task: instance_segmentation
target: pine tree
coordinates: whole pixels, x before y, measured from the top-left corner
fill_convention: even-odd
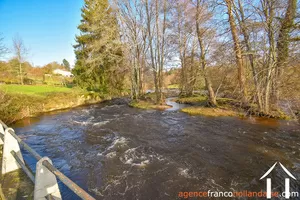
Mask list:
[[[80,35],[76,36],[77,45],[74,45],[76,57],[76,62],[73,71],[77,84],[87,89],[105,93],[110,92],[115,89],[120,90],[122,89],[123,76],[118,76],[122,60],[122,52],[117,21],[114,13],[110,6],[108,0],[85,0],[85,4],[82,10],[82,17],[81,24],[77,27],[81,31]]]
[[[70,63],[65,59],[63,59],[62,64],[65,68],[65,69],[70,70]]]

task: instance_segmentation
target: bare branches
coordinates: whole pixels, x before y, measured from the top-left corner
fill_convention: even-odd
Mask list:
[[[14,53],[19,62],[23,62],[25,61],[25,57],[28,53],[28,49],[25,46],[23,41],[21,37],[17,35],[13,39],[13,47]]]
[[[22,39],[20,36],[15,36],[13,39],[13,47],[15,56],[18,62],[19,68],[19,70],[20,84],[24,85],[23,80],[23,72],[22,65],[25,60],[25,58],[28,53],[28,49],[26,48]]]
[[[7,47],[5,47],[5,45],[3,43],[4,38],[1,37],[1,34],[0,37],[0,58],[5,57],[3,56],[9,52]]]

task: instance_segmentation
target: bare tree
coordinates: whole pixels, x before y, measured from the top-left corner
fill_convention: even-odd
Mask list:
[[[147,29],[147,42],[149,46],[150,56],[150,65],[153,72],[154,84],[155,85],[156,103],[158,104],[162,103],[163,97],[162,99],[163,76],[163,72],[165,61],[166,47],[165,49],[166,43],[166,33],[167,11],[167,0],[145,0],[146,19]],[[161,14],[161,10],[159,6],[162,2],[163,7],[162,12],[162,17]]]
[[[143,77],[144,71],[151,70],[153,81],[149,80],[147,75],[147,81],[154,83],[156,98],[156,103],[161,103],[163,99],[164,75],[167,61],[176,62],[178,81],[182,95],[191,96],[196,88],[200,88],[200,84],[205,84],[205,88],[208,92],[208,98],[210,105],[217,106],[216,98],[217,94],[232,98],[237,98],[241,100],[243,107],[260,114],[270,115],[276,109],[279,93],[283,91],[286,70],[290,67],[291,59],[297,62],[299,53],[298,46],[291,42],[299,41],[298,31],[300,26],[298,15],[297,0],[260,0],[256,1],[240,0],[222,0],[218,1],[198,0],[146,0],[142,1],[134,0],[125,0],[121,1],[115,0],[118,7],[123,40],[127,50],[128,62],[132,68],[132,84],[133,98],[139,98],[145,81]],[[224,7],[227,12],[228,20],[220,15],[224,14]],[[221,73],[225,71],[227,75]],[[226,78],[230,76],[230,80]]]
[[[197,79],[198,71],[199,71],[196,66],[196,61],[195,59],[198,52],[198,47],[196,43],[197,39],[196,35],[195,18],[195,10],[192,6],[192,2],[188,0],[183,0],[181,1],[175,1],[173,5],[172,20],[173,33],[174,43],[176,47],[177,56],[179,57],[181,67],[180,70],[180,85],[181,95],[185,96],[189,96],[193,94],[195,84]]]
[[[240,92],[242,96],[242,102],[245,103],[248,101],[247,98],[247,89],[245,83],[246,85],[245,69],[243,64],[242,55],[242,48],[241,50],[239,35],[235,20],[235,18],[233,14],[233,0],[225,0],[226,5],[227,7],[228,15],[228,19],[230,26],[230,28],[234,44],[234,48],[236,60],[236,64],[238,68],[238,77],[240,88]]]
[[[7,52],[8,54],[8,50],[3,43],[4,38],[1,37],[1,34],[0,36],[0,58],[2,58]]]
[[[13,47],[15,56],[18,62],[19,68],[20,84],[22,85],[24,84],[23,79],[23,73],[22,64],[25,60],[26,54],[27,56],[28,51],[24,44],[23,40],[19,36],[15,36],[13,39]]]
[[[201,22],[206,21],[210,18],[210,14],[209,13],[204,11],[203,7],[200,7],[204,4],[202,0],[197,0],[196,7],[196,28],[198,41],[200,49],[200,61],[202,68],[205,81],[205,85],[208,92],[208,97],[210,105],[214,106],[218,105],[217,104],[216,98],[209,75],[207,71],[206,50],[204,43],[204,39],[203,39],[205,34],[209,34],[209,28],[205,28],[201,27]]]
[[[250,28],[250,16],[245,14],[244,3],[242,0],[238,0],[237,3],[237,7],[235,4],[234,7],[236,16],[239,23],[239,27],[242,35],[243,35],[243,42],[245,46],[245,51],[247,51],[242,53],[248,57],[252,73],[253,80],[255,88],[255,91],[256,95],[254,99],[258,105],[259,109],[262,109],[263,105],[262,104],[262,100],[261,89],[259,85],[259,80],[257,72],[257,68],[256,63],[254,50],[252,48],[250,38],[250,33],[251,35]]]
[[[132,1],[128,0],[120,1],[116,0],[115,3],[117,5],[119,18],[119,22],[122,29],[122,39],[126,46],[127,52],[127,56],[131,59],[127,59],[132,69],[131,77],[132,99],[138,99],[143,92],[144,89],[143,84],[144,82],[143,77],[145,66],[145,58],[147,49],[147,45],[145,40],[146,36],[145,27],[144,28],[145,20],[145,16],[143,4],[139,1],[136,0]]]

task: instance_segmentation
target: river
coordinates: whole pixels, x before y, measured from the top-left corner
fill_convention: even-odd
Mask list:
[[[132,108],[121,102],[115,102],[81,107],[73,109],[48,113],[35,118],[27,118],[14,124],[15,131],[23,140],[39,153],[52,159],[55,166],[80,186],[98,199],[114,200],[119,199],[178,199],[179,192],[192,191],[241,191],[245,190],[252,191],[265,190],[265,180],[259,180],[262,175],[277,161],[281,162],[296,178],[300,178],[300,125],[294,122],[265,119],[247,118],[190,116],[175,109],[170,109],[165,111],[147,110]],[[79,199],[72,192],[59,182],[63,199]],[[280,169],[276,169],[270,176],[282,187],[281,180],[287,177]],[[24,151],[24,158],[35,171],[35,160]],[[299,190],[296,181],[292,181],[291,185],[294,190]],[[173,102],[173,106],[180,106]]]

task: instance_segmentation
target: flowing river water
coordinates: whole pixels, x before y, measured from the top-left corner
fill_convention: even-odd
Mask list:
[[[98,199],[114,200],[119,199],[154,199],[178,199],[179,192],[193,191],[256,191],[265,190],[266,181],[258,179],[277,161],[281,162],[295,177],[300,179],[300,126],[295,122],[251,118],[243,119],[231,117],[216,117],[190,116],[177,110],[182,106],[170,101],[174,108],[165,111],[143,110],[130,107],[121,101],[88,106],[45,114],[36,118],[28,118],[13,124],[16,132],[23,140],[39,153],[52,159],[55,166],[80,186]],[[277,181],[276,185],[272,185],[272,189],[282,191],[281,187],[287,175],[281,169],[276,169],[271,175],[273,183]],[[63,199],[79,199],[76,195],[65,186],[59,182]],[[35,171],[35,160],[24,150],[23,157]],[[297,181],[291,180],[292,189],[300,192],[297,185]]]

